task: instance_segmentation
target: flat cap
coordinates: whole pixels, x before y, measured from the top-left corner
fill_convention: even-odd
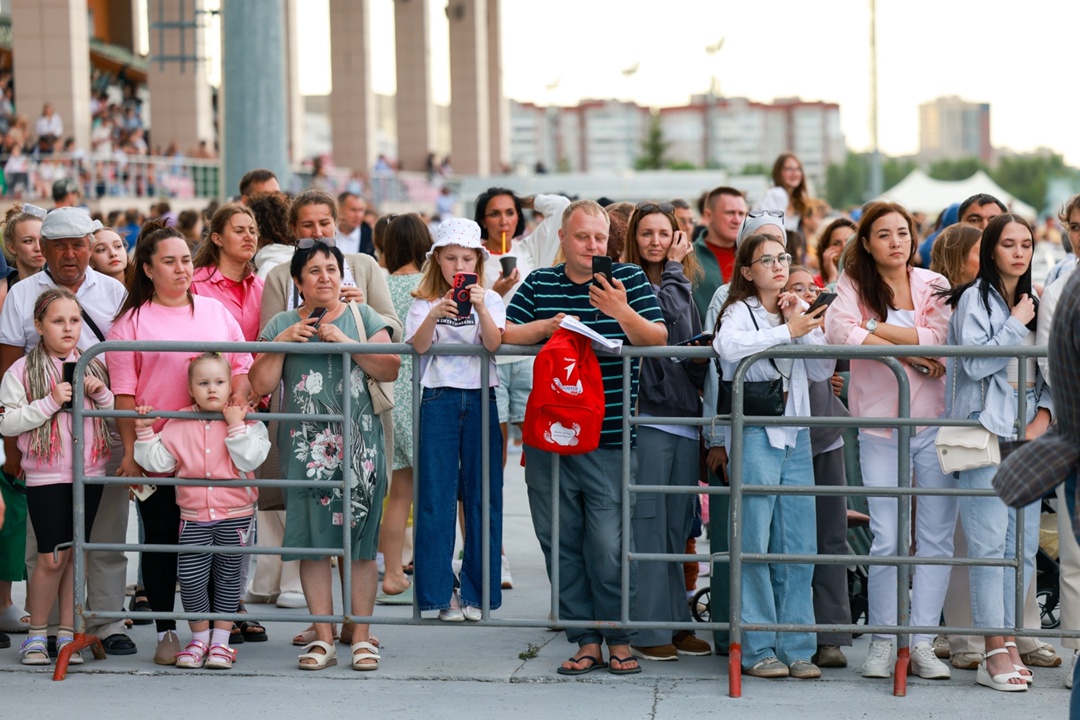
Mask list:
[[[94,231],[94,223],[89,214],[85,209],[78,207],[62,207],[50,211],[43,220],[41,230],[41,237],[48,239],[85,237]]]

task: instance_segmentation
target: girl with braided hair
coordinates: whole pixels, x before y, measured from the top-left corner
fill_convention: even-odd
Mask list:
[[[0,402],[5,407],[0,432],[5,436],[17,436],[26,480],[28,511],[37,539],[38,561],[28,583],[29,634],[19,650],[23,665],[49,665],[45,634],[49,612],[59,598],[60,622],[57,643],[58,650],[73,640],[74,604],[72,555],[69,546],[73,537],[73,451],[71,414],[65,411],[73,398],[73,384],[63,380],[62,364],[77,361],[80,353],[77,347],[82,320],[80,306],[74,295],[64,288],[50,288],[40,295],[34,305],[35,326],[42,339],[36,347],[13,364],[0,380]],[[84,436],[85,474],[89,477],[103,477],[110,454],[109,435],[103,418],[86,418]],[[105,366],[95,358],[88,364],[84,384],[86,393],[85,408],[113,408],[113,399]],[[101,485],[85,486],[85,534],[89,536],[103,489]],[[69,659],[72,664],[82,663],[82,658],[76,653]]]

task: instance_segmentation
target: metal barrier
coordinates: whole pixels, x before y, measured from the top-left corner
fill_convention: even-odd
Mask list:
[[[908,578],[911,565],[999,566],[1020,569],[1024,553],[1022,513],[1018,517],[1016,556],[999,560],[956,558],[926,559],[909,556],[908,530],[912,495],[994,496],[992,491],[917,488],[910,485],[909,448],[912,426],[974,426],[975,421],[910,417],[908,381],[897,357],[1043,357],[1046,347],[1013,347],[894,346],[886,351],[877,346],[777,346],[741,360],[735,372],[731,416],[707,418],[637,418],[624,413],[622,432],[622,544],[620,617],[570,621],[558,617],[560,563],[558,551],[551,556],[551,597],[553,618],[507,620],[490,617],[489,509],[490,505],[488,403],[481,403],[481,440],[485,461],[482,472],[482,622],[485,626],[705,630],[730,630],[729,696],[741,696],[741,633],[747,630],[786,632],[876,632],[897,634],[899,651],[894,677],[894,695],[905,695],[909,655],[905,643],[909,632],[991,635],[998,634],[1080,637],[1080,631],[1022,629],[1023,572],[1017,572],[1016,629],[957,627],[915,627],[908,625]],[[730,425],[736,439],[747,424],[766,426],[813,426],[898,428],[898,486],[894,488],[753,486],[742,484],[742,443],[732,443],[728,487],[676,487],[630,483],[631,427],[660,420],[670,425]],[[898,567],[898,618],[896,626],[842,625],[752,625],[741,622],[741,567],[744,562],[786,562],[816,564],[894,565]],[[744,494],[790,494],[898,497],[898,556],[748,554],[741,551],[741,505]],[[754,417],[743,414],[743,380],[752,363],[770,357],[868,359],[886,363],[898,379],[899,417],[876,418]],[[729,622],[656,622],[630,619],[631,561],[728,563],[731,576]],[[668,554],[631,552],[630,493],[730,495],[729,553]],[[187,546],[84,542],[85,483],[130,485],[130,477],[85,478],[82,452],[74,454],[74,556],[77,636],[58,658],[54,679],[63,679],[71,652],[93,646],[96,657],[105,657],[99,641],[85,634],[86,617],[112,619],[131,617],[152,619],[273,620],[268,616],[212,613],[86,611],[85,604],[85,552],[98,550],[180,552]],[[288,343],[156,342],[102,342],[81,355],[75,376],[74,398],[83,398],[83,373],[91,357],[110,351],[217,351],[339,355],[347,369],[352,354],[399,353],[413,362],[413,420],[418,433],[420,425],[420,377],[417,354],[406,344],[340,344],[329,353],[324,345]],[[436,625],[439,621],[422,619],[415,603],[411,619],[351,615],[351,563],[343,562],[343,611],[341,615],[294,614],[288,619],[318,622],[351,621],[365,624]],[[648,357],[715,358],[711,348],[625,346],[622,353],[624,407],[630,407],[632,359]],[[306,548],[212,547],[209,551],[238,554],[295,555],[349,557],[351,508],[346,502],[342,548]],[[77,399],[72,408],[75,448],[83,443],[83,417],[136,418],[131,411],[85,410]],[[265,487],[339,487],[347,497],[351,481],[344,465],[342,481],[262,479],[253,484]],[[305,415],[310,420],[341,422],[347,457],[351,440],[349,375],[346,371],[341,415]],[[559,548],[559,463],[556,455],[552,469],[552,548]],[[434,345],[427,354],[489,355],[482,346]],[[158,477],[154,483],[162,487],[205,485],[205,481]],[[536,355],[538,346],[502,346],[497,355]],[[211,413],[153,412],[156,417],[218,419]],[[259,420],[295,420],[296,414],[260,412]],[[487,387],[489,367],[481,362],[481,387]],[[1019,386],[1026,383],[1025,363],[1018,363]],[[1019,417],[1024,417],[1025,394],[1018,393]],[[418,443],[414,444],[414,468],[418,469]],[[415,482],[414,502],[420,492]]]

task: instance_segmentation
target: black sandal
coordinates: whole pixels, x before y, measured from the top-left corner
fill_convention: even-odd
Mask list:
[[[230,644],[242,644],[246,642],[263,642],[268,640],[268,638],[265,627],[256,621],[250,620],[235,622],[230,633]],[[247,613],[245,605],[241,602],[238,607],[238,612],[243,614]]]
[[[153,610],[149,602],[144,588],[137,587],[128,606],[129,611],[136,612],[152,612]],[[146,618],[135,618],[130,621],[135,625],[150,625],[156,621]]]

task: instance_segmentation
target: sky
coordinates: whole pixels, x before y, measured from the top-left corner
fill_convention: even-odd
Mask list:
[[[616,97],[655,107],[688,103],[691,94],[707,92],[714,74],[721,94],[765,101],[790,96],[840,103],[842,128],[852,151],[870,149],[870,0],[665,0],[661,2],[605,0],[502,0],[503,88],[507,97],[539,104],[573,104],[582,99]],[[1080,166],[1080,133],[1074,116],[1080,108],[1080,87],[1075,81],[1080,43],[1080,0],[983,0],[977,4],[955,0],[877,0],[879,142],[882,152],[894,155],[915,153],[918,145],[918,105],[946,94],[991,104],[992,145],[1026,152],[1044,146],[1064,155],[1069,164]],[[371,9],[374,91],[386,94],[394,93],[393,0],[369,0]],[[433,81],[436,103],[450,101],[446,0],[431,0]],[[301,42],[300,61],[303,94],[324,94],[331,91],[329,42]],[[301,0],[300,39],[329,38],[328,0]],[[721,50],[710,57],[705,49],[723,39]],[[638,71],[628,78],[621,71],[637,65]]]

